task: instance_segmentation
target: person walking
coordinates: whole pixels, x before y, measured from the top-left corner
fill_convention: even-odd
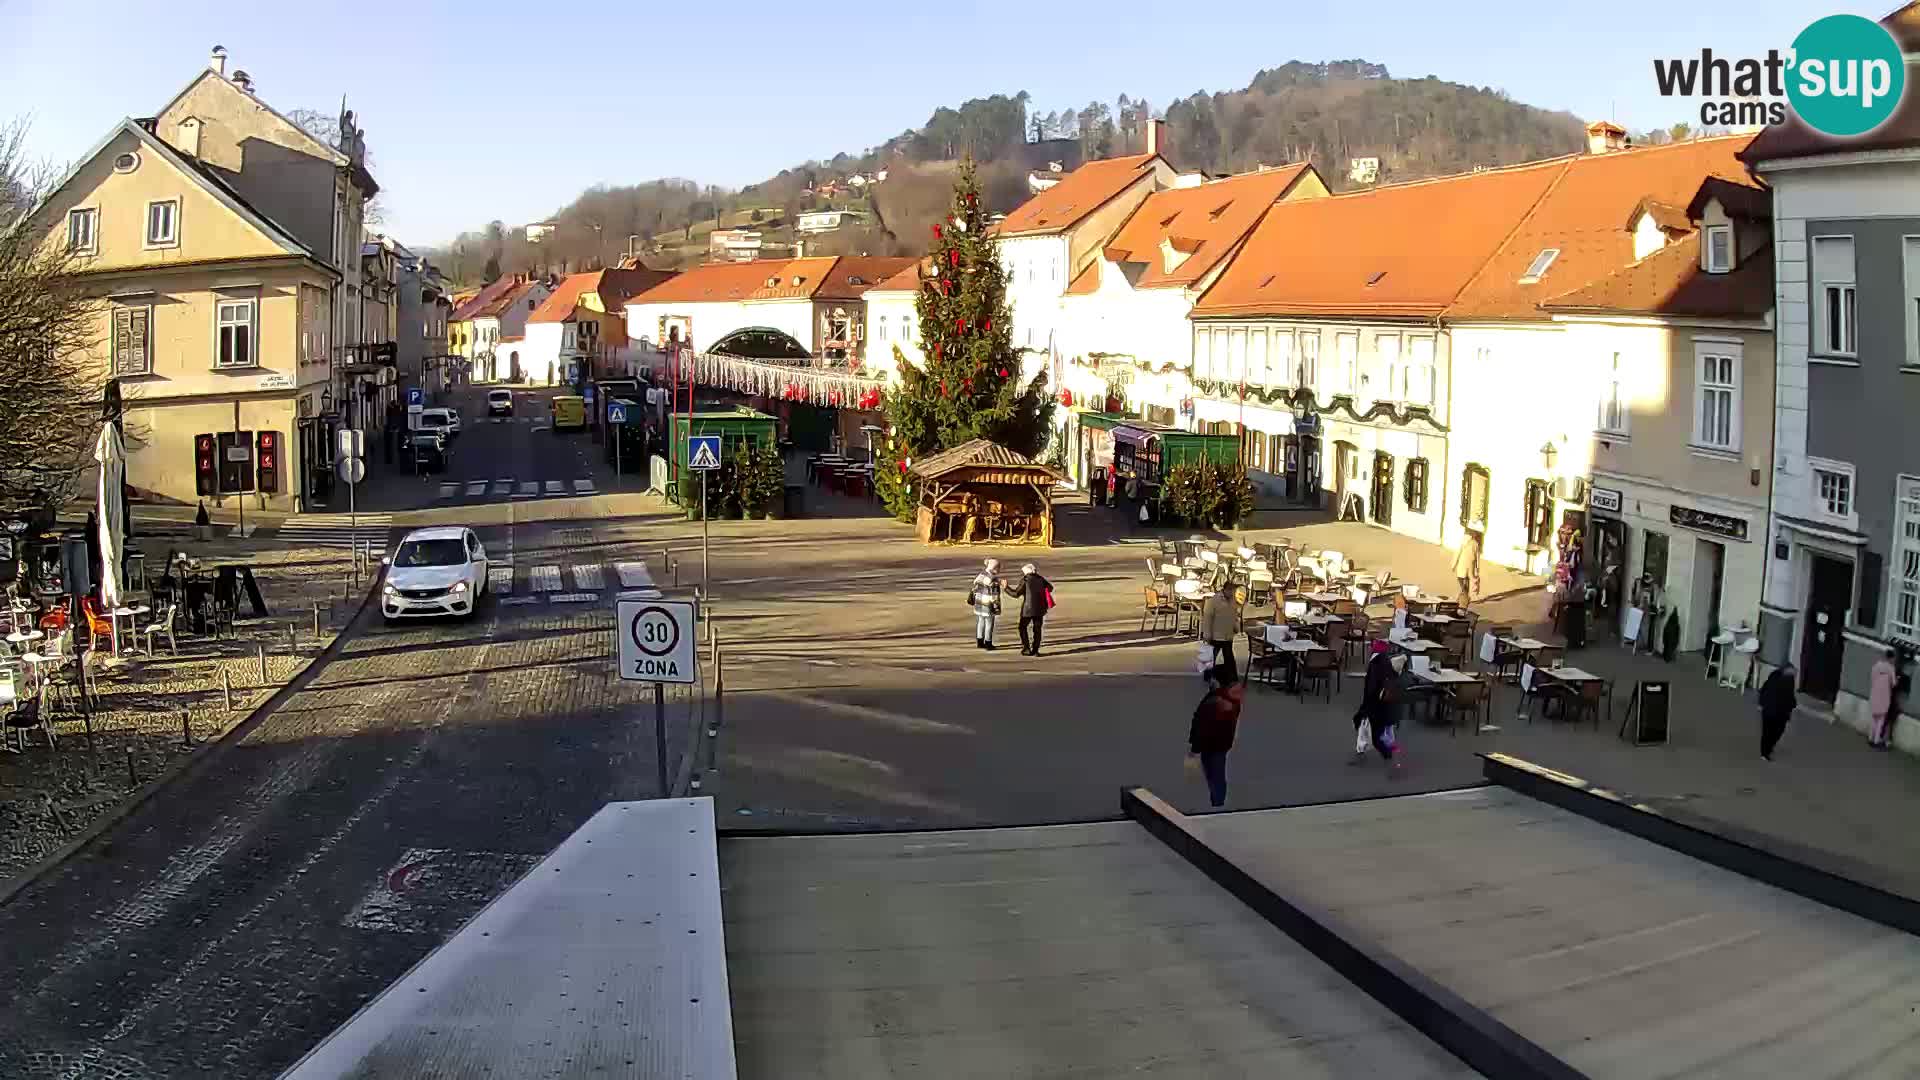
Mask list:
[[[1759,703],[1762,716],[1761,755],[1767,761],[1773,761],[1773,753],[1797,704],[1794,667],[1791,663],[1781,665],[1765,680],[1759,692]]]
[[[1453,564],[1453,572],[1458,582],[1458,604],[1463,611],[1468,608],[1474,596],[1481,592],[1480,563],[1482,539],[1479,533],[1468,529],[1456,554]]]
[[[1021,599],[1021,611],[1018,623],[1022,655],[1039,656],[1044,620],[1053,603],[1051,583],[1038,573],[1033,563],[1027,563],[1021,567],[1021,579],[1005,587],[1006,594]]]
[[[1364,756],[1367,743],[1371,744],[1389,766],[1391,776],[1400,776],[1401,763],[1397,758],[1397,731],[1403,695],[1403,674],[1407,657],[1393,654],[1385,641],[1374,641],[1372,656],[1367,666],[1360,704],[1353,718],[1357,736],[1362,722],[1369,724],[1365,738],[1357,738],[1352,764],[1358,764]]]
[[[1216,663],[1227,670],[1227,682],[1238,682],[1237,664],[1234,652],[1234,641],[1240,632],[1241,612],[1235,601],[1235,592],[1230,583],[1204,601],[1200,615],[1200,636],[1213,647]]]
[[[1195,709],[1189,735],[1189,753],[1196,758],[1207,785],[1210,807],[1223,807],[1227,796],[1226,759],[1234,744],[1244,693],[1244,686],[1224,664],[1211,671],[1209,678],[1210,688]]]
[[[1870,669],[1869,709],[1872,721],[1868,736],[1869,746],[1878,749],[1890,749],[1890,727],[1897,674],[1894,649],[1888,646]]]
[[[983,570],[972,580],[968,595],[968,601],[976,618],[976,644],[978,648],[990,651],[994,650],[993,638],[997,616],[1000,611],[1003,586],[997,574],[998,560],[986,559]]]

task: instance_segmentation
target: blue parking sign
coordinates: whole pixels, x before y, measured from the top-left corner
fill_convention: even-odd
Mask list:
[[[407,404],[411,406],[418,406],[424,404],[423,389],[416,387],[410,387],[407,391]]]

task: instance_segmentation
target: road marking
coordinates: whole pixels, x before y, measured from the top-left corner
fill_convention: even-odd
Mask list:
[[[630,561],[615,563],[615,569],[623,588],[637,589],[650,587],[654,584],[645,562],[635,562]]]
[[[496,593],[511,593],[513,586],[513,570],[511,566],[496,566],[489,567],[488,576],[488,589]]]
[[[528,481],[519,483],[517,492],[514,497],[519,498],[528,498],[537,496],[540,490],[538,481]]]
[[[590,602],[598,599],[600,594],[588,592],[574,592],[570,593],[552,593],[548,598],[550,602],[559,603],[569,603]]]
[[[465,491],[467,496],[476,496],[485,495],[488,484],[486,480],[475,480],[467,482]]]
[[[595,483],[590,479],[578,479],[573,482],[574,490],[576,494],[595,494]]]
[[[539,603],[542,598],[538,596],[524,596],[517,596],[502,597],[496,602],[505,606],[515,606]]]
[[[537,433],[543,431],[551,430],[547,425],[542,424],[534,427],[531,429],[532,433]]]
[[[512,478],[500,478],[495,480],[494,485],[494,494],[503,496],[512,494],[514,487],[514,482]]]
[[[460,485],[452,482],[440,482],[439,487],[438,499],[448,499],[453,497],[459,493]]]
[[[562,482],[557,480],[547,480],[544,486],[545,493],[551,495],[564,494],[565,489]]]
[[[533,567],[530,572],[530,586],[533,590],[541,592],[557,592],[563,588],[560,566],[555,565]]]
[[[571,567],[577,590],[591,590],[596,592],[604,588],[603,572],[601,565],[596,563],[577,565]]]

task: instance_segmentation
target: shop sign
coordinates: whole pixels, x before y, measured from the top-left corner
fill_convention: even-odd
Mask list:
[[[1296,435],[1318,435],[1321,428],[1320,416],[1316,412],[1296,417],[1294,427]]]
[[[1594,486],[1588,488],[1588,504],[1591,509],[1615,513],[1620,513],[1622,505],[1622,494],[1620,490]]]
[[[1746,519],[1728,515],[1718,514],[1690,507],[1675,505],[1670,508],[1670,522],[1676,526],[1744,542],[1749,540],[1749,525]]]

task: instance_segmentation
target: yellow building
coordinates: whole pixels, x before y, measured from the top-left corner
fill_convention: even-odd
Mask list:
[[[359,213],[375,186],[359,164],[364,157],[349,113],[341,117],[346,154],[321,143],[254,98],[245,74],[224,75],[225,53],[216,50],[213,67],[197,76],[153,121],[124,120],[83,158],[28,218],[47,243],[73,252],[85,291],[97,300],[95,357],[105,380],[117,381],[125,404],[129,452],[127,481],[140,501],[291,511],[325,502],[332,490],[332,430],[357,410],[343,409],[371,380],[347,363],[360,334]],[[350,305],[342,266],[352,267]]]

